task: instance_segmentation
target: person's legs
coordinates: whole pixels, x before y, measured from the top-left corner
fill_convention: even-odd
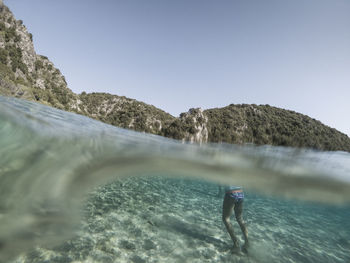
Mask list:
[[[243,199],[242,199],[237,202],[236,203],[234,207],[235,215],[237,221],[240,227],[244,237],[245,243],[243,247],[245,250],[249,247],[248,234],[246,226],[242,216],[243,212]]]
[[[239,248],[239,243],[237,238],[234,233],[234,231],[232,225],[230,221],[230,217],[232,214],[232,210],[235,204],[234,203],[234,199],[228,195],[226,194],[224,198],[223,204],[223,208],[222,219],[231,238],[234,244],[234,248]]]

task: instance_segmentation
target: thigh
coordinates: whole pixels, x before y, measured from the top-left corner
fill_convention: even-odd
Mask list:
[[[223,205],[223,218],[226,218],[231,216],[233,207],[234,207],[234,199],[228,195],[226,194],[224,198]]]
[[[240,200],[235,203],[234,209],[235,215],[235,216],[237,220],[241,220],[242,219],[243,205],[243,199]]]

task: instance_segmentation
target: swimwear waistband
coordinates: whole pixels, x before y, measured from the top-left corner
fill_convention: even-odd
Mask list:
[[[236,190],[231,190],[224,192],[227,194],[232,193],[236,193],[243,192],[243,190],[242,189],[238,189]]]

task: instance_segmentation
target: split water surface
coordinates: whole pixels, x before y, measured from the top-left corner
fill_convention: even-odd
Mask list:
[[[0,96],[0,262],[342,262],[350,262],[350,154],[343,152],[325,152],[279,147],[238,146],[221,144],[191,145],[160,137],[121,129],[78,115],[61,111],[33,103]],[[219,190],[219,185],[241,185],[245,191],[243,215],[251,244],[248,254],[231,254],[232,242],[222,222],[222,207],[223,197]],[[231,219],[235,232],[244,244],[239,227],[233,215]]]

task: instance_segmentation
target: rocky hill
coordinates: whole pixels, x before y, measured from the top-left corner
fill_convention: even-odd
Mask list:
[[[0,1],[0,94],[10,96],[36,101],[51,106],[64,110],[75,112],[81,114],[115,125],[126,128],[158,134],[164,126],[164,122],[173,120],[174,117],[151,105],[124,97],[101,93],[96,93],[88,94],[84,93],[79,95],[74,93],[68,88],[64,77],[61,73],[47,57],[36,54],[33,44],[33,36],[29,33],[21,20],[16,20],[9,8]]]
[[[162,130],[164,136],[198,142],[222,142],[238,144],[249,143],[260,145],[267,145],[301,147],[332,151],[341,150],[350,152],[350,138],[346,135],[321,123],[321,122],[299,113],[274,107],[267,105],[244,104],[236,105],[232,104],[226,107],[205,110],[197,109],[191,109],[188,113],[184,113]]]
[[[72,91],[67,88],[67,84],[64,77],[60,72],[47,57],[36,54],[32,40],[33,36],[29,33],[21,20],[16,20],[8,8],[0,2],[0,80],[1,87],[0,90],[2,94],[14,96],[37,101],[63,109],[68,109],[72,105],[76,98]]]
[[[16,20],[10,10],[0,1],[0,94],[35,101],[64,110],[79,113],[116,126],[147,132],[181,140],[201,143],[212,142],[223,142],[239,144],[247,143],[277,145],[300,147],[308,147],[323,150],[339,150],[350,151],[350,139],[346,135],[307,116],[295,112],[264,105],[230,105],[226,107],[206,110],[196,109],[190,109],[188,113],[183,113],[177,118],[151,105],[129,98],[104,93],[78,94],[73,93],[68,87],[64,77],[61,73],[47,57],[36,54],[33,44],[33,36],[29,33],[21,20]]]

